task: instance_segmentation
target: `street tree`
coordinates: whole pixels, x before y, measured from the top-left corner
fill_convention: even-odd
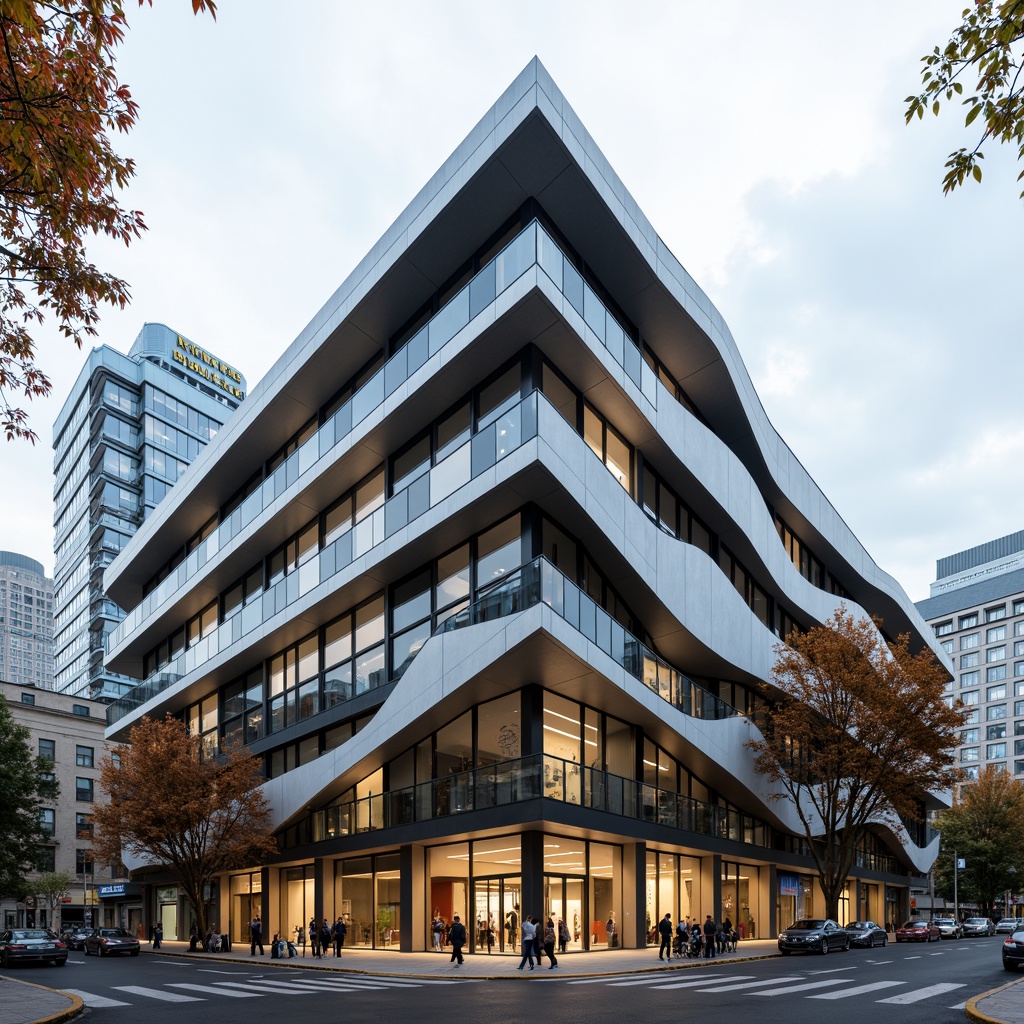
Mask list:
[[[31,883],[32,894],[39,900],[43,900],[49,911],[48,918],[54,930],[59,930],[59,909],[62,905],[66,897],[70,896],[75,880],[68,872],[48,872],[41,875]]]
[[[123,207],[120,195],[135,173],[135,161],[116,152],[109,132],[128,133],[137,121],[138,108],[127,86],[118,81],[114,59],[127,27],[126,8],[131,0],[4,0],[0,7],[0,296],[0,424],[8,441],[17,438],[36,441],[26,411],[13,403],[48,395],[51,382],[37,362],[34,332],[51,315],[60,333],[80,347],[84,338],[96,335],[101,303],[123,308],[129,300],[129,284],[89,261],[86,241],[101,234],[129,245],[145,228],[142,213]],[[191,0],[194,13],[208,11],[216,17],[215,0]]]
[[[170,716],[156,722],[145,717],[130,731],[128,743],[114,748],[101,762],[101,786],[110,799],[91,814],[98,833],[92,850],[100,862],[119,863],[128,855],[167,869],[175,877],[193,911],[202,936],[209,932],[204,894],[220,873],[255,863],[277,849],[271,828],[269,807],[260,787],[263,780],[261,760],[236,746],[214,756],[204,755],[200,737],[190,734],[182,722]]]
[[[937,116],[945,103],[958,99],[966,109],[965,127],[970,128],[976,124],[974,143],[951,152],[945,165],[943,192],[947,194],[971,177],[980,182],[982,178],[983,147],[990,141],[1016,145],[1019,161],[1024,158],[1024,0],[979,0],[963,11],[962,21],[944,47],[936,46],[931,53],[922,58],[922,92],[906,98],[905,118],[908,124],[916,117],[920,120],[929,109]],[[965,88],[964,80],[977,76],[977,84]],[[1024,178],[1023,169],[1017,180]]]
[[[937,815],[936,825],[941,831],[941,852],[934,868],[936,892],[948,901],[954,900],[954,872],[956,876],[956,895],[960,901],[975,904],[983,916],[1000,917],[1005,894],[1024,886],[1024,785],[1004,770],[988,765],[980,773],[978,779],[961,785],[952,806]],[[966,862],[963,870],[955,871],[955,857]]]
[[[949,788],[959,777],[951,752],[962,720],[962,710],[947,706],[943,694],[948,675],[928,648],[912,654],[906,634],[887,644],[874,623],[865,618],[856,621],[842,605],[825,624],[786,637],[786,644],[777,644],[770,680],[763,688],[766,704],[760,718],[761,738],[748,743],[756,754],[755,768],[773,785],[772,799],[792,802],[812,855],[829,917],[837,917],[840,895],[869,834],[884,825],[901,837],[906,822],[922,821],[924,792]]]
[[[0,693],[0,763],[3,781],[0,790],[0,896],[19,898],[31,893],[32,888],[26,877],[36,869],[40,845],[52,837],[44,830],[41,813],[47,803],[52,806],[60,791],[53,773],[53,764],[50,759],[37,757],[31,747],[29,730],[15,722],[4,696]]]

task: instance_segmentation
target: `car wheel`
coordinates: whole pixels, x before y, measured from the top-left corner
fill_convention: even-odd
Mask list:
[[[5,950],[0,956],[0,966],[6,969],[10,968],[10,963],[9,956]]]
[[[791,952],[790,950],[784,949],[780,949],[780,952],[782,956],[789,956]]]
[[[848,935],[844,942],[843,951],[849,951],[851,947],[851,942]]]
[[[61,959],[53,961],[54,966],[61,967],[65,966],[67,960]]]
[[[888,939],[887,935],[882,937],[881,945],[884,949],[887,945]]]
[[[105,957],[107,955],[107,951],[104,946],[100,945],[98,948],[98,953],[101,958]]]
[[[830,952],[830,948],[828,940],[826,937],[822,937],[821,941],[820,952],[823,956]]]
[[[1005,971],[1014,972],[1016,971],[1016,965],[1012,964],[1004,959],[1003,963],[1003,967]]]
[[[139,950],[130,951],[130,956],[133,957],[138,957],[139,955]]]

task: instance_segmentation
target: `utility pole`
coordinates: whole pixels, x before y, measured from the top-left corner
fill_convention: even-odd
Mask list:
[[[956,920],[959,925],[960,919],[958,900],[958,873],[960,869],[965,867],[965,860],[958,858],[957,852],[954,849],[954,911]]]

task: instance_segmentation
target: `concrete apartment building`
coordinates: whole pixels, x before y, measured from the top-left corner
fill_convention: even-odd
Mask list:
[[[1015,777],[1024,778],[1024,530],[939,559],[930,597],[917,603],[918,610],[934,631],[937,640],[953,661],[956,672],[949,691],[968,705],[968,716],[961,733],[957,759],[971,778],[988,764],[1011,772]]]
[[[53,581],[46,577],[43,565],[34,559],[14,552],[0,551],[0,679],[21,685],[50,686],[53,676]]]
[[[71,695],[109,701],[130,690],[136,679],[108,670],[103,663],[107,636],[124,614],[103,592],[102,572],[243,400],[247,382],[237,370],[162,324],[146,323],[127,355],[105,345],[92,349],[54,425],[54,647],[53,688]]]
[[[573,951],[643,946],[662,914],[730,917],[744,936],[764,937],[823,906],[794,809],[774,799],[745,745],[779,636],[827,620],[841,604],[937,650],[933,634],[900,586],[876,564],[767,420],[724,318],[659,238],[543,67],[532,61],[317,314],[105,572],[106,593],[128,613],[111,634],[108,669],[142,681],[108,708],[108,738],[122,740],[142,715],[181,715],[211,754],[239,740],[263,758],[280,855],[221,877],[213,914],[236,942],[257,909],[270,933],[324,917],[348,920],[348,943],[405,952],[429,948],[432,917],[468,919],[471,949],[515,950],[521,914],[553,913],[569,924]],[[909,885],[934,862],[938,839],[920,824],[878,832],[861,851],[841,902],[841,917],[897,920],[909,914]],[[141,870],[153,893],[145,912],[171,936],[187,934],[186,907],[168,875]]]
[[[93,803],[99,795],[100,762],[107,748],[104,736],[106,704],[33,686],[0,681],[0,690],[16,723],[28,728],[32,753],[52,759],[60,793],[53,806],[42,809],[42,821],[50,840],[42,846],[38,872],[29,875],[29,880],[44,872],[65,872],[76,880],[68,901],[60,907],[59,921],[54,921],[46,904],[36,899],[32,907],[9,898],[0,900],[0,918],[4,928],[33,923],[39,926],[69,926],[75,924],[138,926],[142,903],[139,887],[118,876],[121,869],[95,863],[91,852]]]

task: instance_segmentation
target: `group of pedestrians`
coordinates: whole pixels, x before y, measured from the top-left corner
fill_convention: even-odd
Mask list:
[[[344,921],[340,915],[332,926],[325,917],[319,926],[314,918],[310,920],[307,930],[313,958],[321,958],[325,955],[330,956],[332,948],[335,957],[341,957],[347,928]],[[259,955],[264,955],[264,947],[261,916],[258,912],[250,921],[250,955],[255,956],[258,949]],[[276,932],[271,943],[271,954],[273,958],[295,955],[293,943],[281,939]],[[296,927],[296,932],[302,931]]]
[[[534,970],[534,957],[538,968],[541,964],[541,951],[550,961],[549,970],[557,968],[558,962],[554,952],[556,940],[560,943],[561,951],[564,952],[565,944],[562,940],[562,930],[565,922],[559,921],[557,927],[553,917],[549,917],[543,925],[539,917],[535,919],[530,915],[526,915],[521,926],[522,958],[517,970],[523,970],[528,962],[530,970]]]
[[[709,913],[702,924],[695,918],[686,917],[685,921],[680,921],[673,932],[671,913],[666,913],[657,926],[657,932],[660,939],[659,960],[665,960],[701,957],[709,959],[729,951],[735,951],[738,943],[738,935],[729,917],[719,925]]]

